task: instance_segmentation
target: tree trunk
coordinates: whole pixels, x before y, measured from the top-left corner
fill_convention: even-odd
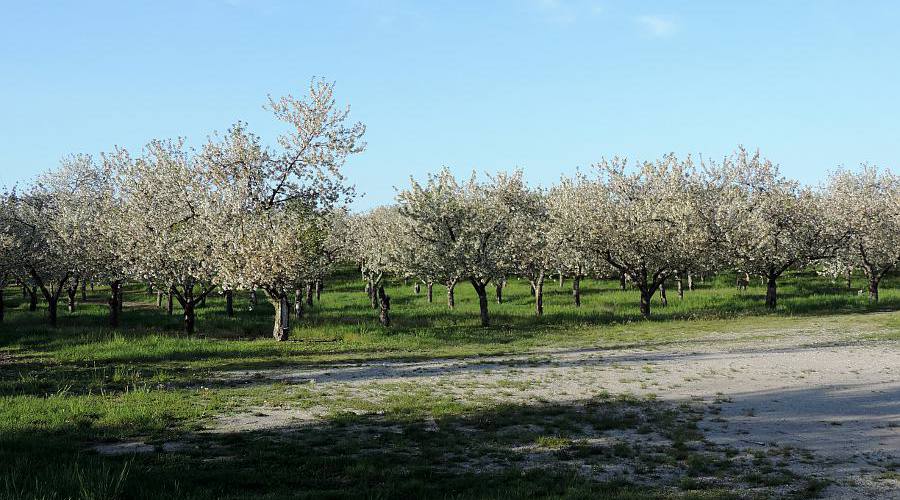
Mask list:
[[[622,291],[626,290],[626,276],[624,272],[620,273],[619,282],[620,288]]]
[[[535,294],[535,312],[538,317],[541,317],[543,314],[543,287],[544,281],[542,277],[534,284]]]
[[[573,277],[572,292],[574,300],[576,307],[580,307],[581,303],[580,284],[581,277],[577,275]]]
[[[170,290],[167,297],[167,313],[169,316],[173,315],[173,294],[171,290]]]
[[[682,274],[678,274],[676,281],[677,287],[677,292],[680,300],[683,300],[684,296],[684,281],[683,276]]]
[[[36,290],[32,288],[28,288],[29,304],[29,311],[36,311],[37,307],[37,303],[38,299]]]
[[[199,302],[199,307],[206,307],[206,296],[204,295]]]
[[[530,294],[533,298],[536,294],[536,291],[533,283],[530,283]]]
[[[661,283],[660,282],[659,289],[661,300],[661,306],[663,307],[667,307],[668,305],[665,282]]]
[[[183,320],[185,332],[188,335],[193,335],[195,331],[195,304],[193,300],[192,292],[186,291],[183,304],[183,312],[184,320]]]
[[[559,288],[562,288],[564,284],[564,274],[561,272],[560,271],[558,278],[559,282],[558,284]]]
[[[389,327],[391,323],[389,314],[390,306],[390,298],[385,292],[383,285],[379,286],[377,291],[379,300],[380,310],[380,321],[381,325],[385,327]]]
[[[0,323],[4,322],[5,311],[4,294],[4,290],[2,286],[0,286]]]
[[[82,281],[80,286],[81,292],[81,298],[83,302],[87,301],[86,285],[86,281]]]
[[[874,274],[868,281],[868,297],[870,302],[877,304],[879,300],[879,291],[880,277]]]
[[[495,291],[496,301],[499,305],[503,303],[503,284],[498,282],[495,286]]]
[[[432,303],[433,299],[433,283],[431,282],[426,283],[427,299],[428,303]]]
[[[852,269],[848,268],[846,275],[846,284],[847,290],[851,290],[852,288]]]
[[[370,281],[367,288],[367,292],[369,296],[370,304],[373,309],[378,309],[379,307],[378,303],[377,288],[375,281]]]
[[[256,306],[258,302],[258,299],[256,289],[252,289],[250,292],[250,302],[251,306],[250,309],[252,310],[254,306]]]
[[[765,303],[767,308],[771,310],[775,310],[777,303],[777,292],[776,275],[771,274],[766,277],[766,294]]]
[[[120,282],[115,280],[110,282],[110,296],[108,300],[109,310],[108,322],[111,328],[119,328],[119,313],[120,309],[119,302],[121,296],[119,292]]]
[[[51,327],[57,327],[57,314],[58,296],[49,295],[51,296],[46,297],[48,304],[48,308],[49,320]]]
[[[640,297],[640,311],[643,317],[649,318],[651,314],[651,305],[652,293],[646,287],[642,287]]]
[[[303,315],[303,297],[301,289],[295,289],[294,295],[295,299],[294,308],[297,319],[300,320]]]
[[[67,289],[67,309],[69,314],[74,313],[76,307],[77,285],[75,287],[71,287]]]
[[[163,293],[161,290],[157,290],[157,307],[161,309],[162,307]]]
[[[693,274],[688,272],[687,277],[687,287],[689,291],[694,291],[695,287],[694,285]]]
[[[486,327],[490,325],[488,309],[488,301],[486,293],[486,285],[478,283],[478,282],[472,279],[472,283],[478,296],[479,301],[481,325],[482,327]]]
[[[416,281],[414,285],[414,294],[418,295],[419,294],[421,290],[420,283],[419,281]]]
[[[233,290],[227,290],[224,292],[225,298],[225,308],[227,317],[234,317],[233,296]]]
[[[448,285],[447,289],[447,293],[448,307],[453,310],[455,306],[455,283],[453,283]]]
[[[281,294],[277,299],[273,299],[273,304],[275,307],[275,321],[273,331],[273,337],[278,341],[284,341],[288,339],[290,328],[290,305],[285,294]]]
[[[120,285],[118,288],[119,299],[118,300],[118,309],[121,316],[121,312],[122,313],[124,305],[124,287]]]
[[[306,281],[306,293],[305,302],[308,307],[312,307],[314,302],[313,303],[314,293],[314,281]]]
[[[321,294],[323,290],[323,283],[322,279],[317,279],[315,282],[315,297],[316,301],[320,301]]]

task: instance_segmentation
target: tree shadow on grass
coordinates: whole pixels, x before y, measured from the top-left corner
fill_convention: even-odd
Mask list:
[[[745,482],[748,471],[787,478],[787,492],[804,490],[808,482],[765,459],[755,461],[704,441],[696,424],[703,410],[656,401],[605,397],[565,404],[503,404],[474,409],[448,398],[417,393],[415,397],[400,395],[382,404],[383,413],[361,413],[337,409],[324,421],[208,434],[148,429],[134,421],[101,430],[90,425],[60,427],[50,434],[23,427],[0,437],[0,460],[4,465],[0,487],[20,497],[31,497],[49,487],[59,495],[99,494],[114,485],[124,498],[294,498],[298,497],[387,498],[684,498],[699,495],[712,498],[729,498],[736,489],[759,486]],[[98,441],[135,439],[158,446],[156,452],[129,456],[98,456],[84,450]],[[164,442],[179,444],[173,453],[162,451]],[[123,480],[117,479],[117,471],[127,471]]]

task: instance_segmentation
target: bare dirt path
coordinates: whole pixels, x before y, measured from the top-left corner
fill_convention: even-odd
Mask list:
[[[524,355],[404,362],[380,362],[340,364],[312,369],[281,369],[218,373],[223,379],[307,382],[321,391],[349,391],[377,401],[379,387],[405,381],[466,397],[487,396],[505,402],[523,404],[578,403],[603,393],[616,394],[652,395],[662,401],[703,403],[710,409],[700,424],[709,441],[739,449],[802,450],[814,459],[790,464],[798,471],[835,481],[823,494],[830,498],[900,498],[896,471],[900,465],[900,344],[895,341],[866,340],[870,330],[851,331],[825,321],[791,331],[752,331],[736,335],[717,334],[704,339],[652,348],[588,348],[543,350]],[[287,410],[222,416],[217,426],[224,431],[258,430],[318,419],[315,410]]]

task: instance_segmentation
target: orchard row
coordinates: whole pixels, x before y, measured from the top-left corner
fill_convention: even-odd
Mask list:
[[[810,188],[781,175],[776,164],[742,147],[718,162],[668,155],[654,161],[632,162],[620,157],[600,160],[589,172],[563,178],[551,187],[529,187],[520,171],[458,180],[447,168],[398,192],[395,203],[356,215],[345,208],[356,194],[341,173],[347,159],[365,149],[363,124],[349,121],[349,110],[336,106],[332,83],[313,81],[306,96],[269,99],[269,109],[287,127],[275,141],[264,141],[240,121],[198,148],[189,148],[183,139],[150,141],[137,155],[119,147],[98,156],[74,155],[27,186],[9,188],[0,195],[0,291],[13,281],[46,298],[52,325],[63,293],[73,301],[76,290],[86,282],[110,283],[110,326],[118,326],[123,282],[140,280],[174,297],[183,309],[186,332],[194,332],[195,308],[210,292],[230,295],[237,290],[263,290],[275,307],[273,335],[283,341],[302,302],[300,290],[322,282],[338,262],[358,263],[372,302],[385,326],[390,325],[390,298],[384,287],[386,275],[413,279],[431,289],[435,283],[446,285],[451,308],[457,283],[470,283],[479,297],[481,324],[489,325],[488,286],[500,297],[505,281],[516,276],[531,282],[537,316],[543,313],[543,283],[552,274],[571,278],[575,305],[580,305],[579,280],[592,276],[617,276],[640,291],[640,312],[649,317],[652,297],[669,283],[681,284],[695,275],[728,272],[761,277],[767,285],[766,306],[776,308],[778,280],[787,270],[811,266],[836,276],[861,270],[867,278],[870,299],[877,302],[879,282],[900,258],[900,183],[893,171],[870,166],[832,172],[824,184]]]

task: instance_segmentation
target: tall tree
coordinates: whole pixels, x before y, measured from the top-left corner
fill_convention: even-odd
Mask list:
[[[877,303],[879,299],[879,285],[885,274],[895,266],[900,258],[900,178],[890,170],[863,164],[858,171],[838,170],[829,175],[825,197],[826,216],[835,231],[845,237],[845,244],[839,253],[842,273],[846,273],[848,268],[858,267],[863,270],[867,279],[868,296],[871,301]]]
[[[509,236],[504,257],[509,273],[525,277],[529,282],[534,293],[535,313],[538,317],[543,315],[543,297],[544,281],[549,273],[560,268],[559,249],[550,235],[551,224],[546,195],[543,191],[529,189],[517,176],[502,193],[506,205],[512,207]]]
[[[130,161],[126,151],[116,151],[109,154],[103,154],[98,163],[89,155],[75,155],[66,159],[58,170],[48,176],[48,183],[58,186],[54,190],[69,192],[70,204],[80,207],[83,212],[78,230],[85,244],[82,252],[76,256],[78,261],[73,267],[73,276],[67,287],[70,311],[74,304],[74,299],[80,285],[83,289],[86,282],[107,281],[110,285],[109,312],[109,325],[114,328],[119,326],[119,318],[122,307],[122,284],[126,278],[124,263],[130,256],[123,244],[121,234],[123,221],[115,174],[120,161]]]
[[[690,158],[681,161],[673,153],[655,161],[635,164],[631,170],[628,161],[618,157],[602,161],[596,165],[599,175],[598,182],[582,184],[583,196],[594,204],[595,208],[587,216],[591,222],[590,234],[594,244],[608,264],[630,279],[640,293],[640,313],[647,318],[651,313],[651,299],[664,283],[687,264],[705,244],[705,233],[700,229],[697,201],[693,195],[694,168]]]
[[[395,206],[382,206],[355,217],[351,221],[352,252],[363,276],[372,306],[380,309],[380,320],[383,326],[390,326],[390,300],[385,291],[384,284],[387,273],[401,273],[401,265],[398,253],[398,237],[401,230],[399,220],[400,214]]]
[[[716,201],[700,212],[707,220],[707,226],[721,256],[740,272],[762,277],[766,285],[765,305],[770,309],[775,309],[777,304],[777,280],[788,269],[801,267],[814,260],[833,255],[837,241],[821,213],[821,202],[814,192],[781,175],[777,165],[761,157],[760,152],[750,153],[741,146],[734,154],[728,157],[719,165],[712,163],[706,168]]]
[[[146,145],[144,156],[133,161],[118,161],[118,183],[122,198],[121,236],[128,244],[130,274],[141,281],[163,284],[182,307],[185,333],[192,334],[195,330],[195,308],[215,287],[219,262],[216,251],[217,237],[221,231],[220,219],[213,218],[212,187],[203,177],[197,162],[184,145],[184,140],[174,140],[155,140]]]
[[[10,199],[11,226],[22,246],[19,253],[22,268],[47,301],[50,325],[56,326],[58,303],[62,293],[68,291],[70,300],[69,311],[74,311],[75,292],[82,279],[93,272],[97,265],[94,249],[93,221],[96,216],[97,205],[93,187],[96,179],[90,166],[92,162],[89,156],[77,155],[62,159],[58,168],[43,175],[25,192],[14,196]]]
[[[353,187],[346,184],[341,170],[347,158],[364,150],[364,124],[349,122],[349,108],[339,108],[334,100],[332,83],[313,80],[304,99],[289,96],[269,100],[269,108],[277,119],[286,125],[286,131],[277,138],[277,146],[267,146],[241,122],[234,124],[223,137],[213,136],[203,149],[198,160],[204,170],[204,177],[216,192],[216,212],[223,225],[218,250],[222,255],[224,282],[227,287],[263,288],[277,309],[273,335],[279,340],[287,339],[289,331],[289,295],[303,284],[315,279],[328,264],[322,259],[323,243],[327,237],[329,214],[353,197]]]
[[[425,186],[411,179],[411,187],[400,192],[397,197],[402,215],[410,222],[416,246],[430,246],[428,252],[439,257],[445,265],[441,267],[450,271],[449,279],[460,277],[469,281],[475,290],[479,301],[481,326],[490,326],[486,287],[492,280],[501,278],[506,274],[507,248],[515,206],[515,195],[523,184],[521,172],[497,175],[482,183],[474,173],[467,182],[458,183],[447,168],[435,175],[430,175]],[[448,285],[448,294],[452,305],[452,291],[455,281]]]
[[[462,200],[463,189],[449,170],[445,168],[436,174],[429,174],[426,184],[422,185],[411,178],[411,187],[397,194],[403,232],[400,240],[403,248],[401,265],[410,272],[424,278],[439,281],[446,286],[448,306],[452,309],[455,305],[455,286],[462,279],[465,269],[459,241],[465,223],[466,213]]]
[[[591,191],[591,181],[581,175],[571,178],[562,178],[560,183],[550,188],[547,195],[548,221],[547,236],[561,272],[572,278],[572,292],[574,303],[579,308],[581,304],[581,280],[590,275],[604,273],[611,267],[602,259],[590,236],[593,230],[590,214],[597,209],[590,197],[584,195]]]

